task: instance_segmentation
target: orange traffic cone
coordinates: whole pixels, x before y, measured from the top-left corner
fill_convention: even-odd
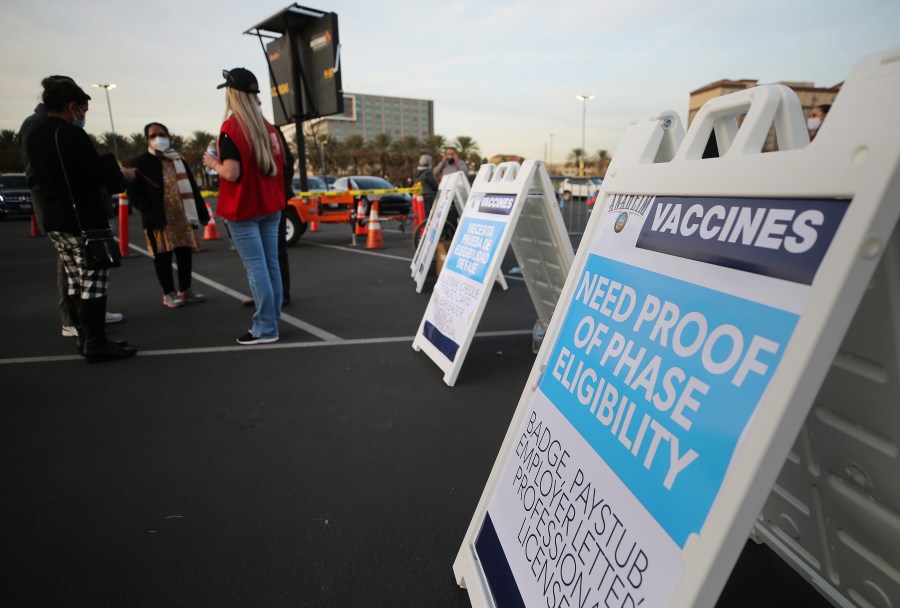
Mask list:
[[[368,224],[368,233],[366,245],[365,249],[381,249],[385,247],[383,240],[378,213],[379,209],[377,200],[371,204],[371,209]]]
[[[426,220],[424,197],[420,194],[413,195],[413,213],[414,215],[413,226],[418,226],[422,222]]]
[[[367,236],[367,230],[365,222],[365,208],[362,199],[359,199],[356,214],[355,236]]]
[[[31,218],[30,236],[35,237],[42,236],[41,232],[36,219],[34,215],[32,215]]]
[[[312,232],[318,232],[320,231],[318,222],[312,219],[309,223],[309,231]]]
[[[216,228],[215,216],[208,202],[206,204],[209,216],[209,220],[204,229],[203,240],[220,240],[221,238]]]

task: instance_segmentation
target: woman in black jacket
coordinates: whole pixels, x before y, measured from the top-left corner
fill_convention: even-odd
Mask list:
[[[209,213],[188,165],[181,155],[172,148],[168,129],[160,123],[153,122],[143,127],[149,149],[131,162],[140,177],[128,187],[129,201],[141,214],[149,251],[153,253],[155,270],[163,292],[162,305],[177,309],[187,303],[203,302],[207,298],[191,288],[192,254],[194,243],[194,229],[209,222]],[[178,290],[176,293],[172,270],[173,254],[178,266]]]
[[[83,128],[90,98],[73,80],[46,78],[42,83],[43,89],[42,100],[46,110],[46,118],[35,125],[26,142],[26,152],[34,172],[33,180],[42,190],[43,228],[54,244],[63,263],[67,284],[67,305],[78,332],[78,348],[90,363],[133,356],[137,350],[108,340],[105,333],[108,269],[90,270],[86,269],[82,230],[109,229],[109,221],[107,212],[109,197],[104,188],[111,192],[120,192],[136,175],[132,169],[120,169],[114,162],[104,163]]]

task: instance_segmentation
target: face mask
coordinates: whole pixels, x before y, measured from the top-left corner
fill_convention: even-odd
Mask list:
[[[162,152],[170,147],[170,140],[166,137],[159,136],[151,139],[150,144],[151,147],[156,150]]]
[[[810,117],[807,121],[807,126],[809,131],[812,132],[818,130],[822,124],[822,119],[817,117]]]
[[[84,129],[86,124],[86,114],[83,113],[83,117],[80,119],[74,117],[75,115],[73,111],[73,117],[72,124],[77,127]]]

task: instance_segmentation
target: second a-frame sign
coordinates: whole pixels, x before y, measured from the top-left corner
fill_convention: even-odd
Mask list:
[[[574,257],[574,253],[544,163],[531,160],[521,166],[514,162],[482,165],[476,177],[455,233],[442,271],[438,278],[413,344],[413,349],[424,351],[445,372],[444,380],[450,387],[454,384],[473,338],[504,255],[511,243],[540,321],[548,325]]]
[[[433,206],[426,221],[422,236],[410,265],[411,275],[416,284],[416,292],[421,293],[434,259],[437,245],[442,238],[452,239],[452,235],[455,231],[455,223],[463,214],[464,207],[471,190],[467,176],[462,172],[456,172],[443,177]],[[508,288],[500,267],[495,278],[504,291]],[[453,210],[457,211],[454,220],[450,220]],[[451,236],[445,236],[449,232]]]

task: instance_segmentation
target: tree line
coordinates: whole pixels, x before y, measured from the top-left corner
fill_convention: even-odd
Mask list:
[[[320,136],[309,136],[304,139],[308,170],[313,173],[336,175],[372,175],[387,176],[398,185],[414,174],[420,155],[429,153],[437,164],[447,146],[456,147],[459,156],[474,171],[487,160],[481,156],[477,142],[469,136],[460,136],[452,140],[436,134],[428,136],[423,140],[410,136],[394,139],[390,134],[380,133],[367,140],[358,135],[351,135],[341,141]],[[202,170],[202,156],[211,140],[216,138],[215,134],[198,130],[186,135],[171,133],[171,146],[179,151],[194,170],[203,186],[212,186],[209,176]],[[125,165],[148,147],[142,131],[126,135],[104,132],[98,136],[88,134],[100,154],[117,152],[120,160]],[[0,130],[0,173],[20,172],[25,169],[21,160],[18,137],[14,130]],[[295,158],[297,158],[297,140],[296,135],[290,143]]]

